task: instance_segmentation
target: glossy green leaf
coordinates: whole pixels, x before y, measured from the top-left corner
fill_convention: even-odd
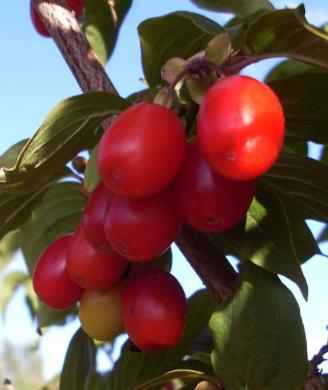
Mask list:
[[[0,311],[1,311],[3,315],[5,311],[10,300],[15,292],[19,287],[25,283],[28,278],[28,276],[26,273],[17,271],[13,271],[5,276],[1,281],[1,285],[0,306]]]
[[[218,240],[228,253],[231,253],[242,259],[247,260],[275,274],[280,274],[286,276],[297,284],[302,292],[305,298],[307,298],[308,292],[307,284],[299,262],[305,257],[307,258],[320,251],[312,234],[302,218],[296,213],[290,210],[284,198],[279,195],[276,191],[270,191],[265,188],[258,186],[256,198],[248,212],[244,232],[241,225],[225,233],[218,236]]]
[[[328,166],[314,159],[299,155],[283,153],[275,164],[267,174],[262,178],[262,182],[267,186],[286,196],[291,201],[291,206],[298,210],[299,215],[304,219],[314,219],[323,222],[328,222],[328,190],[327,186],[328,180]]]
[[[272,10],[274,9],[273,5],[267,0],[206,0],[191,0],[194,4],[202,8],[214,11],[232,13],[236,15],[241,17],[249,15],[254,13],[261,9]]]
[[[261,16],[253,23],[249,26],[245,39],[245,49],[248,54],[264,58],[275,57],[286,57],[297,60],[316,66],[322,67],[328,69],[328,35],[322,31],[307,23],[304,17],[305,11],[303,5],[295,9],[283,9],[266,13]]]
[[[240,286],[233,299],[222,306],[214,313],[210,321],[210,326],[215,344],[215,348],[212,354],[212,362],[215,372],[223,381],[227,389],[271,390],[284,389],[301,389],[306,379],[308,365],[305,334],[298,305],[293,295],[280,281],[278,277],[246,261],[242,268]]]
[[[282,103],[286,120],[286,136],[298,141],[311,141],[328,144],[328,138],[327,124],[328,118],[328,73],[302,73],[292,76],[286,77],[282,79],[271,81],[269,85],[277,95]]]
[[[89,390],[89,383],[95,367],[96,348],[93,339],[86,335],[80,327],[71,340],[66,354],[60,380],[59,390]]]
[[[30,192],[40,187],[52,177],[62,171],[70,160],[81,151],[94,146],[98,139],[96,130],[103,120],[109,116],[126,108],[128,104],[125,100],[115,95],[104,92],[92,92],[67,99],[59,103],[47,116],[38,130],[22,150],[15,164],[11,168],[0,169],[0,189],[16,193],[23,193]]]
[[[138,29],[142,52],[142,60],[145,77],[149,85],[153,87],[162,82],[160,76],[162,66],[170,59],[174,57],[180,57],[186,59],[201,50],[204,50],[207,43],[216,35],[223,32],[223,28],[213,21],[201,15],[189,12],[177,12],[163,16],[146,20],[139,25]]]
[[[168,350],[154,353],[140,352],[131,352],[127,343],[123,348],[121,355],[109,377],[109,389],[116,389],[133,390],[136,386],[177,367],[176,366],[187,353],[192,343],[201,332],[206,325],[216,305],[213,299],[207,291],[203,290],[194,294],[192,298],[188,301],[188,310],[186,326],[182,340],[173,348]]]
[[[83,21],[83,29],[92,47],[103,66],[106,63],[113,51],[116,43],[121,24],[131,5],[132,0],[123,0],[110,2],[107,0],[85,0],[85,9]]]
[[[86,190],[90,192],[94,190],[100,182],[101,180],[99,172],[97,166],[97,156],[98,146],[96,146],[92,151],[89,157],[84,175],[84,185],[86,189]]]
[[[22,228],[21,248],[31,276],[35,265],[39,257],[43,251],[53,240],[66,233],[74,231],[80,220],[86,199],[80,193],[80,184],[71,182],[61,182],[52,186],[42,199],[42,201],[36,206],[30,219]]]

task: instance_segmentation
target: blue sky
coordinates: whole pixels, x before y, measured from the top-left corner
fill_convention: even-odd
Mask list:
[[[29,12],[29,0],[21,1],[3,2],[2,7],[1,38],[0,83],[0,153],[19,140],[30,137],[53,106],[62,99],[80,93],[79,88],[52,40],[43,38],[36,33],[31,24]],[[134,4],[125,21],[120,34],[120,38],[114,54],[106,68],[115,85],[121,94],[125,96],[144,87],[139,80],[142,76],[139,45],[136,28],[139,23],[146,18],[160,15],[177,10],[198,11],[188,0],[171,1],[161,0],[154,1],[146,0],[137,0]],[[309,343],[309,356],[313,354],[326,342],[327,334],[325,327],[328,323],[328,313],[323,304],[327,288],[328,273],[327,260],[321,257],[317,257],[303,266],[310,288],[309,302],[305,303],[296,288],[291,287],[300,302]],[[21,301],[23,292],[19,291],[9,308],[5,321],[0,324],[0,339],[6,337],[15,342],[22,343],[36,339],[34,328],[29,321],[27,313]],[[45,361],[45,374],[48,378],[60,368],[68,340],[78,325],[74,323],[64,331],[56,327],[47,334],[41,344],[41,351]],[[174,272],[181,280],[188,294],[201,285],[200,281],[186,266],[180,255],[176,254]],[[328,20],[328,2],[316,0],[308,0],[303,2],[307,8],[307,17],[314,24],[320,25]],[[247,73],[260,79],[265,75],[272,63],[267,61],[247,68]],[[298,1],[277,1],[273,1],[277,7],[296,6]],[[228,19],[229,15],[219,16],[213,13],[205,14],[222,23]],[[21,267],[19,257],[14,266]],[[318,227],[313,225],[317,232]]]

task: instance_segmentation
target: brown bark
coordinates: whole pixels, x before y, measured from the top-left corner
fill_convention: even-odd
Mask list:
[[[83,92],[98,91],[117,92],[102,66],[99,62],[81,30],[73,12],[68,11],[64,0],[33,0],[34,6],[47,27],[48,30],[66,61],[81,88]],[[214,295],[219,303],[229,298],[233,295],[236,274],[225,257],[219,252],[217,247],[210,241],[206,235],[197,232],[190,228],[184,228],[177,242],[179,248],[203,281],[204,283]]]

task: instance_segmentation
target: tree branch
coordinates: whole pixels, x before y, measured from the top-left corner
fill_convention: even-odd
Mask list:
[[[33,4],[54,40],[80,86],[84,92],[95,91],[105,91],[115,93],[117,92],[80,29],[73,13],[68,11],[64,0],[33,0]],[[203,281],[204,283],[214,295],[219,303],[233,296],[236,274],[225,257],[211,241],[206,235],[199,233],[189,227],[185,227],[177,241],[179,248]]]
[[[117,93],[116,89],[108,77],[83,33],[82,32],[73,12],[68,11],[65,0],[32,0],[34,6],[43,21],[56,44],[71,70],[83,92],[98,91],[104,91]]]

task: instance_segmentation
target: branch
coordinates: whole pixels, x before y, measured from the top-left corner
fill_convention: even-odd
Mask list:
[[[97,90],[118,93],[117,92],[80,29],[73,13],[65,9],[65,0],[33,0],[33,4],[54,40],[80,86],[84,92],[95,91]],[[210,240],[206,235],[197,232],[190,228],[184,228],[177,242],[178,245],[184,255],[198,274],[205,284],[214,295],[219,303],[231,297],[234,291],[234,283],[236,274],[223,254],[219,252],[217,247]]]
[[[68,11],[65,0],[32,0],[34,6],[44,23],[67,63],[81,88],[84,92],[97,91],[104,91],[117,93],[116,89],[108,77],[83,33],[82,32],[73,12]]]

